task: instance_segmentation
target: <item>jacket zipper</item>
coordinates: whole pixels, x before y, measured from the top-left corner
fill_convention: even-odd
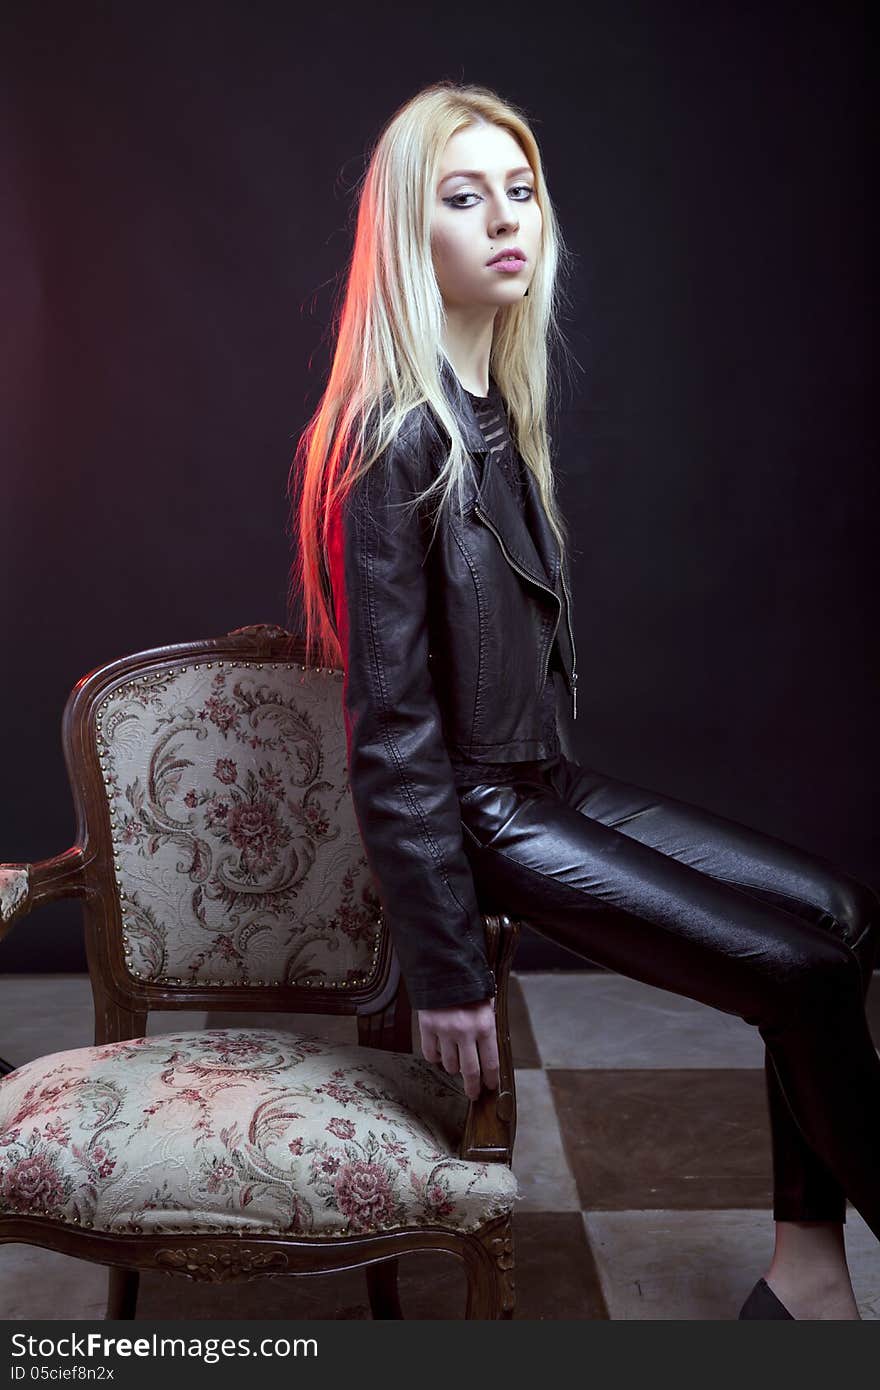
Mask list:
[[[566,614],[572,651],[572,662],[571,685],[573,701],[573,720],[577,719],[577,658],[571,619],[571,597],[565,580],[564,565],[560,563],[560,573],[566,597]]]
[[[497,538],[504,554],[511,566],[527,580],[541,588],[552,597],[559,607],[555,623],[548,646],[544,666],[543,680],[546,682],[550,656],[561,616],[562,604],[557,593],[537,580],[516,563],[510,554],[500,534],[480,507],[475,505],[475,511]],[[560,563],[560,573],[566,598],[566,617],[572,649],[572,677],[570,682],[573,699],[573,719],[577,718],[576,665],[576,655],[569,611],[570,598],[562,566]]]

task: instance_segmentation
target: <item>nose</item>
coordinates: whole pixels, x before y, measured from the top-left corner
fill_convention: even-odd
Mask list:
[[[490,236],[497,236],[503,232],[507,233],[512,230],[517,230],[520,226],[518,217],[512,216],[502,217],[492,219],[490,225]]]

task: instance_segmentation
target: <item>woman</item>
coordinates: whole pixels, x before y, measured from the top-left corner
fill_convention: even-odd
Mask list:
[[[521,111],[485,88],[440,82],[419,93],[393,115],[374,148],[361,192],[355,241],[326,392],[297,449],[297,589],[302,593],[307,642],[317,664],[342,667],[350,785],[360,830],[419,1024],[424,1057],[462,1075],[468,1097],[498,1085],[493,975],[488,966],[480,912],[506,910],[594,963],[742,1017],[764,1038],[774,1166],[775,1255],[739,1312],[743,1318],[858,1318],[842,1239],[847,1197],[880,1239],[880,1064],[868,1030],[863,1002],[877,950],[879,905],[874,892],[827,861],[717,815],[582,766],[561,745],[556,699],[576,718],[577,677],[564,526],[556,506],[547,429],[548,341],[562,341],[555,316],[562,246],[535,139]]]

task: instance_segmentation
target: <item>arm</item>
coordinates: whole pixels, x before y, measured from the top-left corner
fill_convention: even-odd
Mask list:
[[[488,965],[481,912],[463,842],[458,798],[428,662],[427,526],[419,512],[398,506],[429,484],[426,468],[400,436],[354,486],[337,510],[330,528],[329,560],[339,637],[345,664],[343,695],[350,786],[361,836],[413,1006],[418,1009],[442,1008],[487,999],[495,994],[495,978]]]

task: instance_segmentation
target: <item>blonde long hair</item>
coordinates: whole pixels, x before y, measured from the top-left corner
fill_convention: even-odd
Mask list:
[[[547,517],[564,554],[567,548],[567,529],[556,504],[547,420],[549,390],[548,343],[567,347],[558,319],[560,301],[565,302],[559,271],[570,266],[544,179],[538,144],[522,111],[486,87],[442,80],[418,92],[392,115],[376,141],[363,177],[350,264],[331,326],[336,339],[328,381],[320,402],[296,446],[288,483],[295,559],[291,567],[288,608],[301,601],[308,664],[340,668],[345,665],[321,584],[321,565],[332,508],[393,441],[410,411],[426,402],[447,434],[451,450],[437,478],[414,501],[420,505],[439,489],[438,513],[455,496],[460,510],[469,455],[441,382],[444,309],[431,258],[431,221],[441,160],[448,139],[464,128],[484,122],[504,128],[519,142],[534,174],[535,193],[542,215],[542,247],[527,297],[497,311],[488,367],[506,403],[514,442],[537,481]]]

